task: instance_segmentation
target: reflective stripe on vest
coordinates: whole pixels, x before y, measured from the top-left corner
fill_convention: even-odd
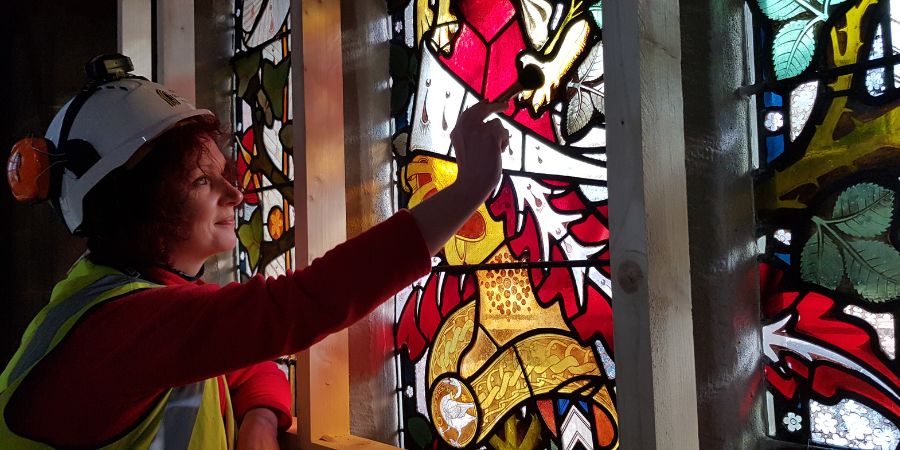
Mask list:
[[[175,388],[170,395],[158,430],[149,448],[151,450],[159,450],[188,449],[194,426],[201,404],[205,382],[201,381],[193,384]]]
[[[117,288],[134,281],[133,279],[120,275],[106,275],[63,301],[58,305],[50,310],[38,329],[19,360],[10,373],[9,381],[16,380],[22,376],[42,358],[46,353],[58,331],[67,320],[105,292]]]

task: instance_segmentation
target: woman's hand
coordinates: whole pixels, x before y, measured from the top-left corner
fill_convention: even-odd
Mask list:
[[[279,450],[278,439],[277,418],[274,412],[267,408],[262,407],[251,409],[246,412],[240,425],[238,435],[237,450]]]
[[[450,136],[456,154],[458,170],[457,180],[453,185],[462,185],[471,188],[473,193],[479,196],[478,204],[483,203],[491,191],[499,183],[501,172],[501,153],[508,145],[509,133],[497,118],[484,122],[490,114],[501,111],[507,107],[506,103],[495,103],[479,102],[462,113]]]
[[[499,182],[501,174],[501,153],[508,144],[509,134],[498,119],[484,121],[490,114],[501,111],[507,107],[506,103],[495,103],[479,102],[463,112],[451,134],[451,138],[457,158],[458,172],[456,182],[425,200],[411,210],[431,255],[437,254],[443,246],[460,228],[486,199]]]

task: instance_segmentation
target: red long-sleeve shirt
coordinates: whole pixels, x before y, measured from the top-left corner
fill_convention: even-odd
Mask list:
[[[307,348],[329,334],[346,327],[373,310],[378,304],[430,270],[430,254],[412,215],[403,210],[385,222],[331,250],[304,269],[275,278],[255,277],[245,283],[233,283],[223,286],[193,283],[162,269],[145,273],[165,287],[140,291],[106,303],[87,313],[65,339],[32,370],[17,390],[6,410],[6,419],[11,430],[24,437],[62,447],[94,447],[114,440],[138,422],[167,389],[226,374],[237,420],[250,408],[264,406],[276,410],[281,427],[290,422],[287,383],[273,363],[259,363]]]

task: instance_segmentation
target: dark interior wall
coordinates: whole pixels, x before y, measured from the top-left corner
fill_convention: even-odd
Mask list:
[[[13,143],[29,133],[42,135],[58,110],[84,83],[83,64],[97,54],[117,51],[117,2],[112,0],[67,1],[48,3],[44,2],[9,2],[6,7],[5,20],[0,32],[0,60],[3,68],[0,72],[0,102],[3,106],[0,123],[0,159],[5,163]],[[0,354],[0,360],[4,366],[17,347],[22,333],[34,315],[48,300],[50,291],[84,249],[84,242],[68,235],[65,227],[47,205],[25,205],[14,202],[5,179],[0,184],[0,256]]]

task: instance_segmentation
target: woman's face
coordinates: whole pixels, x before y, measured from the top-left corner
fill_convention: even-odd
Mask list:
[[[189,170],[187,178],[186,200],[183,206],[187,223],[185,240],[175,239],[169,245],[169,256],[173,266],[187,273],[195,273],[210,256],[221,252],[233,249],[237,242],[235,230],[235,208],[242,200],[242,195],[229,178],[225,159],[213,139],[204,139],[197,165]]]

